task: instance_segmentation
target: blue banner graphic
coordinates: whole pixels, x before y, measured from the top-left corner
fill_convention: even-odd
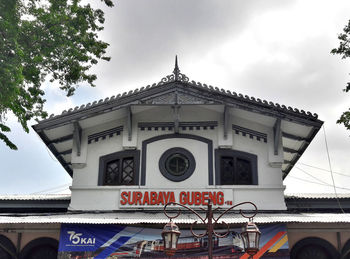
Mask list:
[[[59,259],[87,259],[98,258],[102,259],[131,258],[167,258],[163,251],[164,247],[161,237],[161,233],[162,229],[135,227],[119,225],[68,224],[62,224],[59,245]],[[287,233],[285,225],[282,224],[258,226],[262,233],[260,241],[260,250],[254,259],[261,258],[266,258],[285,259],[289,258],[289,251]],[[248,259],[248,255],[243,252],[243,243],[240,235],[241,229],[230,229],[229,235],[224,238],[213,237],[214,255],[223,258],[233,258]],[[208,244],[208,237],[194,238],[188,229],[186,230],[181,230],[181,235],[178,242],[175,258],[207,258]],[[196,230],[201,234],[204,230]]]

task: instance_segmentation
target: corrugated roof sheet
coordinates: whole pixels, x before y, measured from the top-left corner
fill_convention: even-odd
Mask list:
[[[70,200],[71,196],[70,194],[31,194],[27,195],[0,195],[0,200]]]
[[[337,196],[340,199],[345,199],[350,198],[350,193],[340,193],[336,195],[335,193],[297,193],[293,194],[285,194],[285,198],[288,199],[336,199]]]
[[[0,214],[0,224],[30,223],[34,224],[51,223],[64,223],[97,224],[138,224],[142,223],[157,224],[155,223],[165,224],[170,220],[162,213],[129,212],[117,213],[85,213],[79,214],[67,213],[43,215],[4,214]],[[280,213],[262,213],[255,216],[254,220],[257,224],[280,223],[350,223],[350,213],[343,214],[341,213],[300,213],[296,214]],[[235,214],[233,215],[229,215],[222,218],[227,224],[241,224],[247,222],[247,219],[242,217],[243,216]],[[173,220],[176,223],[190,224],[197,220],[198,220],[195,215],[183,214],[181,216]]]

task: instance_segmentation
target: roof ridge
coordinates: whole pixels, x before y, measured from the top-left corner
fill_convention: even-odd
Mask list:
[[[63,110],[61,114],[52,114],[47,118],[40,121],[38,123],[46,121],[65,115],[70,114],[111,102],[114,102],[120,99],[132,96],[139,93],[144,92],[152,88],[156,88],[170,83],[175,83],[177,82],[187,84],[191,86],[199,88],[208,90],[218,94],[223,94],[227,96],[237,98],[243,101],[249,102],[255,104],[271,107],[286,112],[296,113],[303,116],[314,119],[318,118],[317,114],[295,108],[270,101],[246,95],[232,91],[222,88],[214,87],[210,85],[192,80],[190,81],[188,77],[184,74],[180,73],[180,69],[178,68],[177,57],[176,55],[175,66],[174,70],[171,74],[164,77],[157,83],[143,87],[134,89],[127,92],[109,97],[84,104],[71,108],[67,110]]]

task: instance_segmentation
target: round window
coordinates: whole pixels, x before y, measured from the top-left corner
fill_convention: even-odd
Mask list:
[[[175,147],[177,148],[171,148],[164,152],[159,161],[159,168],[164,177],[172,181],[178,182],[186,179],[190,177],[194,171],[195,167],[195,160],[192,154],[187,150],[183,148]]]
[[[189,166],[189,159],[184,155],[180,153],[173,153],[175,154],[171,154],[166,160],[165,165],[166,170],[171,174],[175,176],[179,176],[182,175],[188,170]]]

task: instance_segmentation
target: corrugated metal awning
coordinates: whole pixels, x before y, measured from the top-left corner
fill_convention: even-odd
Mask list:
[[[26,194],[22,195],[0,195],[0,201],[7,200],[26,200],[30,201],[35,200],[70,200],[71,198],[71,194]]]
[[[350,193],[337,193],[339,194],[331,193],[292,193],[290,194],[285,194],[285,198],[288,199],[338,199],[349,199],[350,197]]]
[[[98,224],[139,224],[143,223],[154,224],[165,224],[170,220],[162,213],[132,212],[117,212],[115,213],[68,213],[43,215],[27,214],[0,214],[0,224],[7,224],[28,223],[32,224],[53,223]],[[299,213],[295,214],[287,213],[261,213],[254,216],[254,221],[258,224],[281,223],[350,223],[350,213]],[[227,224],[241,224],[247,222],[247,219],[238,214],[231,214],[222,218]],[[197,220],[196,216],[191,214],[184,214],[173,220],[175,223],[190,224]]]

